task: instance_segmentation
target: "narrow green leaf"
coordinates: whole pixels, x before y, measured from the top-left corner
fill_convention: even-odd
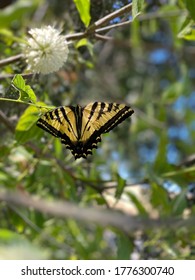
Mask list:
[[[80,40],[76,43],[76,48],[83,47],[81,46],[86,46],[87,44],[87,40],[88,39],[84,38]]]
[[[90,12],[90,0],[74,0],[74,2],[79,13],[80,17],[80,18],[86,27],[88,27],[91,19]]]
[[[141,214],[145,216],[147,216],[147,212],[143,205],[142,206],[142,202],[138,200],[138,199],[133,193],[129,192],[125,193],[127,194],[135,206],[139,212]]]
[[[173,214],[176,215],[182,215],[183,212],[186,207],[186,189],[183,189],[180,194],[176,196],[176,197],[173,201]]]
[[[62,156],[63,151],[62,150],[62,146],[59,140],[60,139],[55,138],[54,142],[54,146],[55,154],[56,158],[60,158],[61,154]]]
[[[115,197],[116,199],[120,199],[121,196],[123,192],[124,188],[126,184],[126,180],[122,178],[118,173],[117,176],[117,184],[118,182],[117,188],[115,193]]]
[[[74,247],[79,254],[83,255],[83,258],[84,256],[86,260],[87,253],[86,246],[87,248],[87,243],[86,234],[83,234],[83,232],[79,226],[74,220],[70,219],[67,222],[68,230],[70,234],[74,240]]]
[[[158,209],[160,212],[161,216],[163,216],[171,213],[172,212],[172,208],[169,196],[167,191],[163,186],[158,184],[154,182],[152,182],[151,185],[151,203],[153,207]]]
[[[156,156],[155,161],[153,164],[153,172],[160,175],[167,170],[167,167],[169,170],[169,165],[167,161],[167,151],[168,139],[166,131],[163,134],[162,132],[160,139],[158,147],[158,152]]]
[[[117,259],[122,260],[128,260],[130,259],[130,255],[132,251],[133,248],[131,240],[128,237],[128,236],[123,233],[119,233],[118,235],[117,250]]]
[[[34,92],[30,86],[28,85],[25,86],[25,91],[28,95],[30,99],[33,103],[36,103],[36,96]]]
[[[133,0],[132,5],[132,14],[133,20],[142,12],[144,4],[144,0]]]
[[[195,20],[195,1],[193,0],[186,0],[186,6],[189,12],[191,17],[192,17],[193,20]]]
[[[21,75],[17,74],[18,75],[15,75],[12,81],[12,85],[19,91],[20,97],[19,95],[19,100],[25,101],[28,102],[36,103],[36,96],[34,92],[30,86],[28,85],[26,85],[25,81]]]
[[[182,94],[184,86],[184,81],[176,81],[176,82],[171,84],[163,93],[162,97],[162,101],[168,103],[173,102]]]

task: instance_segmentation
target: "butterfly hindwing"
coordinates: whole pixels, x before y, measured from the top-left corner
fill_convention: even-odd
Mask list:
[[[97,144],[101,141],[101,134],[108,132],[111,130],[128,117],[133,114],[133,110],[128,106],[124,104],[110,103],[99,102],[91,103],[84,107],[79,106],[66,106],[57,108],[42,115],[40,119],[37,121],[37,125],[54,136],[60,138],[62,143],[69,149],[70,149],[75,158],[79,158],[82,157],[86,158],[88,154],[92,154],[92,149],[97,148]]]

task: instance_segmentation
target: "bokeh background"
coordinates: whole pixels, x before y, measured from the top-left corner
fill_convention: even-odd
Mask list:
[[[86,27],[73,0],[43,0],[19,1],[3,1],[0,6],[0,63],[1,67],[0,80],[0,134],[0,191],[16,191],[47,200],[62,200],[76,203],[79,207],[109,208],[114,214],[116,210],[131,216],[146,218],[173,218],[186,219],[194,216],[195,172],[195,59],[194,28],[195,12],[192,1],[156,0],[134,1],[143,4],[140,14],[133,20],[131,13],[126,13],[110,21],[106,26],[119,24],[111,29],[101,31],[102,38],[98,38],[93,34],[84,40],[73,40],[69,47],[70,51],[67,63],[56,73],[48,75],[26,75],[26,83],[32,87],[39,101],[55,106],[85,104],[95,101],[117,102],[130,104],[135,112],[132,117],[108,134],[103,136],[103,141],[89,159],[75,161],[69,151],[56,139],[42,131],[34,125],[31,129],[17,130],[17,125],[28,106],[20,103],[3,101],[3,98],[18,99],[18,92],[10,85],[14,74],[25,74],[26,65],[24,60],[18,59],[11,63],[6,63],[2,60],[21,54],[20,39],[25,37],[30,28],[51,25],[62,30],[64,36],[85,31]],[[0,258],[53,259],[195,259],[195,243],[194,224],[178,227],[158,227],[149,229],[139,229],[127,232],[113,227],[78,221],[74,219],[62,219],[39,212],[30,208],[11,205],[1,201],[0,206]],[[100,0],[91,0],[90,13],[91,19],[90,24],[130,3],[132,1]],[[119,23],[130,21],[125,26]]]

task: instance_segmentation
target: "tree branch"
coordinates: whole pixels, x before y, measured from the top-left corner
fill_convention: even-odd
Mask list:
[[[93,32],[98,28],[99,28],[108,23],[113,19],[117,17],[121,17],[120,16],[125,14],[126,13],[130,12],[132,9],[132,4],[132,3],[125,6],[120,9],[117,10],[112,13],[111,13],[100,19],[94,23],[90,26],[89,27],[86,31],[87,34],[95,33]]]
[[[144,230],[149,229],[153,229],[165,227],[170,229],[174,229],[183,226],[190,226],[195,225],[195,217],[187,219],[181,219],[172,217],[165,219],[154,219],[132,216],[120,213],[114,210],[105,210],[97,208],[84,207],[80,207],[75,204],[71,203],[67,201],[52,201],[52,202],[41,199],[38,199],[29,195],[25,195],[21,193],[17,192],[13,193],[0,191],[0,201],[4,201],[9,205],[16,205],[34,209],[42,213],[50,215],[54,217],[63,218],[72,218],[82,222],[89,223],[95,223],[102,226],[112,226],[120,229],[126,232],[132,232],[139,229]]]
[[[5,59],[0,60],[0,67],[7,65],[16,61],[20,60],[23,56],[22,54],[19,54]]]
[[[85,38],[92,35],[96,32],[97,29],[100,29],[97,31],[101,31],[101,27],[109,22],[113,19],[117,17],[119,17],[124,14],[131,11],[132,7],[132,4],[129,4],[117,10],[112,13],[111,13],[100,19],[91,25],[83,32],[72,34],[67,35],[66,38],[67,41],[76,40],[80,39]],[[114,26],[110,27],[113,28],[113,27]],[[108,27],[109,29],[109,26]]]
[[[130,24],[133,20],[129,20],[122,22],[110,25],[103,27],[102,26],[108,23],[113,19],[117,17],[119,17],[131,11],[132,7],[131,3],[113,12],[100,19],[91,25],[83,32],[76,33],[72,34],[69,34],[65,36],[67,41],[71,41],[78,40],[89,37],[89,36],[94,35],[96,39],[106,40],[110,40],[110,37],[103,36],[96,33],[104,32],[114,28],[124,26]],[[165,17],[165,13],[161,13],[153,12],[148,14],[140,15],[139,17],[139,21],[148,20],[155,18]],[[0,61],[0,67],[14,62],[20,60],[23,56],[22,54],[18,54],[18,55],[4,59]],[[179,10],[175,11],[166,12],[166,16],[172,17],[175,16],[187,14],[185,10]],[[11,78],[14,76],[12,75],[2,75],[1,74],[0,79]]]

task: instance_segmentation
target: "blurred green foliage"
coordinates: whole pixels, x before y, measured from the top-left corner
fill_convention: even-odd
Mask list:
[[[0,190],[15,190],[48,200],[67,200],[79,205],[104,208],[109,207],[116,211],[126,212],[130,215],[135,214],[139,217],[182,218],[194,215],[195,166],[193,161],[187,158],[195,153],[195,69],[194,0],[166,1],[134,1],[134,17],[138,15],[132,23],[101,33],[114,39],[99,40],[93,36],[72,43],[67,64],[59,72],[45,76],[28,76],[24,79],[19,75],[12,79],[14,75],[25,73],[25,64],[23,60],[3,64],[1,68],[0,103]],[[72,219],[60,219],[43,214],[32,209],[13,206],[0,202],[0,258],[27,259],[127,259],[137,257],[141,259],[195,259],[195,239],[194,226],[174,229],[162,228],[127,233],[114,228],[78,222]],[[85,160],[74,161],[70,152],[61,145],[59,140],[41,131],[35,124],[44,107],[79,104],[84,105],[95,100],[113,102],[130,103],[135,112],[131,122],[126,121],[112,132],[103,136],[102,142],[92,156]],[[81,1],[67,1],[37,0],[25,1],[19,0],[0,10],[0,61],[20,53],[20,43],[25,36],[27,29],[49,24],[62,28],[65,35],[84,31],[91,18],[91,23],[129,3],[129,1],[102,0],[88,1],[89,5],[86,10]],[[128,14],[110,21],[110,25],[131,19]],[[189,192],[193,195],[190,204],[185,195]],[[12,98],[14,102],[7,101]]]

